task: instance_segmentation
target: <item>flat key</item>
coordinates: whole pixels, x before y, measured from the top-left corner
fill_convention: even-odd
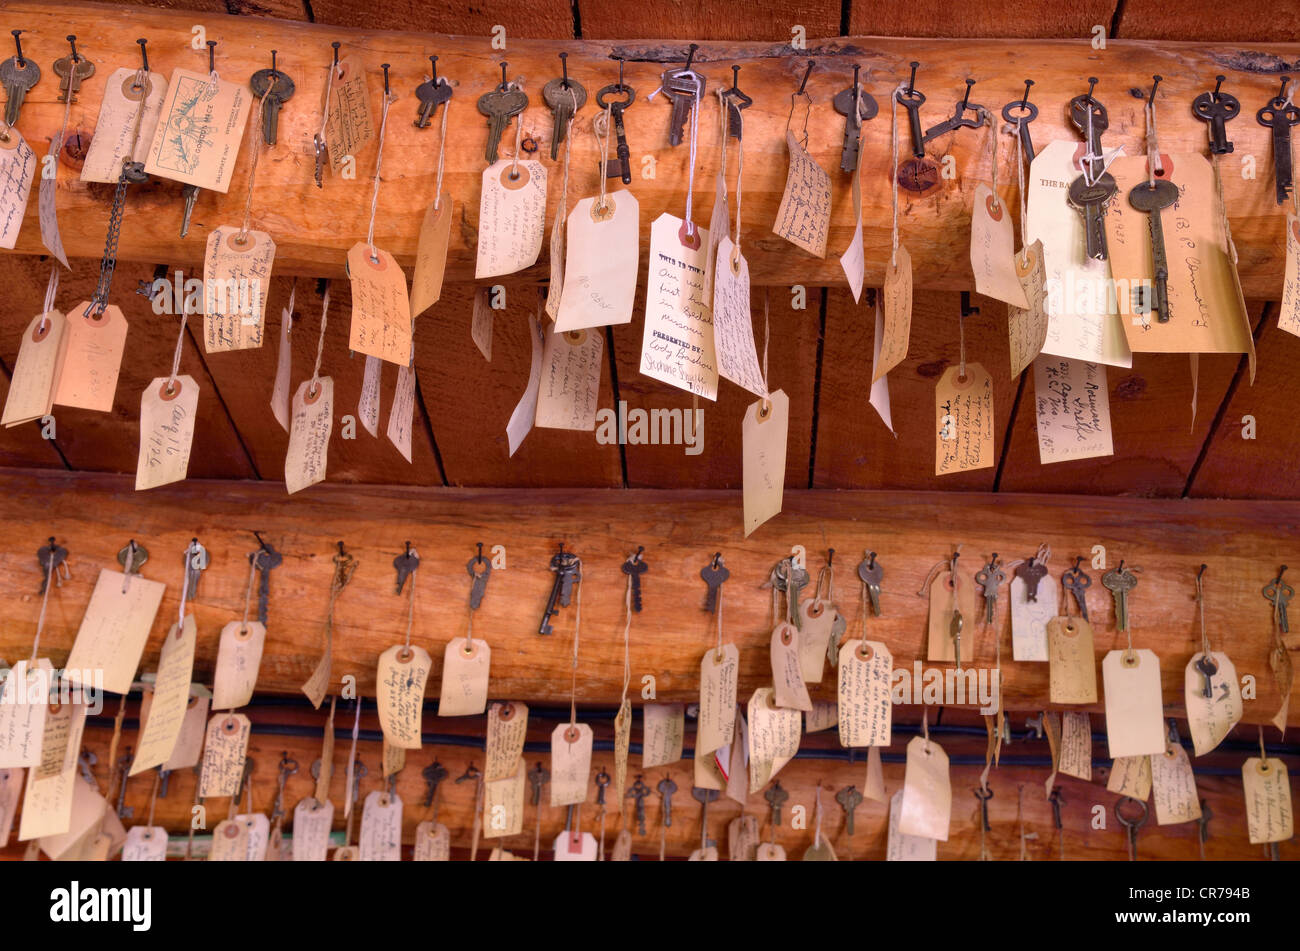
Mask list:
[[[789,793],[781,787],[779,781],[773,781],[771,787],[763,793],[768,803],[771,811],[770,821],[773,826],[780,826],[782,807],[784,803],[789,797]]]
[[[706,584],[707,591],[704,609],[711,613],[716,613],[717,609],[718,595],[722,585],[730,576],[730,572],[724,565],[719,555],[700,571],[700,575]]]
[[[1117,628],[1119,632],[1123,633],[1128,631],[1127,599],[1128,592],[1137,586],[1137,577],[1125,568],[1108,570],[1102,577],[1102,584],[1111,591],[1115,600],[1115,612]]]
[[[180,232],[182,238],[187,236],[196,200],[200,190],[198,186],[186,183],[182,190],[184,202],[183,215]]]
[[[169,783],[172,770],[159,769],[159,777],[158,798],[166,798],[168,794]]]
[[[857,570],[860,580],[866,585],[871,612],[875,616],[881,616],[880,601],[881,584],[883,577],[883,567],[877,559],[874,553],[870,553],[859,565]]]
[[[1213,698],[1212,681],[1213,675],[1217,674],[1219,668],[1212,658],[1207,655],[1203,655],[1195,662],[1194,667],[1204,677],[1204,685],[1202,691],[1202,696],[1206,698]]]
[[[980,585],[985,602],[985,618],[986,624],[993,624],[999,587],[1005,580],[1005,575],[995,558],[975,574],[975,582]]]
[[[796,628],[802,629],[799,609],[801,591],[810,581],[809,573],[805,569],[792,566],[787,581],[787,597]]]
[[[1083,572],[1077,564],[1063,572],[1062,584],[1073,596],[1081,616],[1084,620],[1088,621],[1087,604],[1085,594],[1086,590],[1092,583],[1090,576]]]
[[[295,86],[291,78],[283,72],[276,69],[264,69],[256,72],[250,79],[250,87],[259,100],[265,95],[266,97],[263,109],[263,141],[269,146],[273,146],[277,143],[278,115],[281,106],[292,97],[295,91]]]
[[[1103,222],[1106,207],[1117,191],[1117,185],[1110,174],[1102,174],[1094,184],[1089,185],[1083,175],[1076,177],[1068,188],[1068,200],[1084,217],[1086,248],[1088,257],[1097,260],[1105,260],[1107,256],[1107,245]]]
[[[1295,105],[1287,106],[1284,98],[1274,97],[1268,104],[1257,112],[1257,122],[1271,129],[1274,161],[1277,205],[1282,205],[1288,200],[1293,186],[1291,127],[1300,123],[1300,108]],[[3,66],[0,64],[0,79],[4,78]]]
[[[407,579],[419,566],[420,559],[417,553],[408,544],[406,551],[393,558],[393,565],[396,571],[396,594],[401,594]]]
[[[913,155],[917,158],[924,158],[924,137],[921,126],[919,110],[926,100],[925,96],[917,90],[906,91],[900,89],[895,94],[896,102],[904,107],[908,114],[909,128]]]
[[[1097,169],[1096,162],[1102,162],[1101,135],[1108,127],[1108,113],[1104,106],[1090,95],[1082,95],[1073,98],[1069,104],[1069,114],[1072,123],[1088,143],[1088,156],[1085,160],[1089,165],[1089,171],[1095,173]]]
[[[479,112],[488,118],[488,134],[485,155],[489,165],[498,161],[498,151],[501,138],[511,119],[524,111],[529,104],[529,99],[523,91],[512,84],[497,88],[483,95],[478,100],[477,105]]]
[[[79,54],[74,62],[72,55],[68,55],[56,60],[53,64],[53,70],[60,79],[60,91],[58,97],[58,102],[67,102],[70,96],[73,103],[77,102],[77,93],[82,82],[92,76],[95,71],[95,64],[85,57]]]
[[[440,77],[436,82],[431,78],[420,84],[416,89],[416,96],[420,104],[418,114],[414,124],[417,128],[427,128],[431,118],[438,106],[448,102],[452,96],[452,88],[446,77]]]
[[[845,830],[850,837],[854,832],[854,819],[856,808],[863,800],[863,795],[853,786],[849,786],[840,790],[836,795],[836,799],[845,812]]]
[[[672,146],[680,145],[684,139],[686,123],[697,101],[702,101],[706,86],[706,79],[702,74],[684,68],[667,70],[662,75],[662,89],[670,101],[672,108],[669,132],[669,141]]]
[[[1024,582],[1027,602],[1036,603],[1040,580],[1048,573],[1045,565],[1034,558],[1031,558],[1016,567],[1014,575]]]
[[[67,549],[51,539],[47,544],[38,549],[37,556],[41,571],[41,584],[38,594],[44,595],[48,579],[52,577],[56,579],[56,586],[61,586],[62,582],[59,570],[66,560],[68,553]]]
[[[1129,202],[1136,209],[1147,213],[1148,218],[1153,267],[1154,307],[1148,299],[1146,310],[1139,311],[1148,313],[1154,309],[1159,323],[1167,323],[1170,318],[1168,302],[1168,266],[1163,231],[1161,210],[1174,204],[1179,199],[1179,188],[1169,180],[1157,179],[1150,185],[1142,181],[1129,192]]]
[[[1039,112],[1035,104],[1022,100],[1006,104],[1001,111],[1004,120],[1016,127],[1023,151],[1030,162],[1034,159],[1035,153],[1029,127],[1030,123],[1037,118]]]
[[[566,607],[570,604],[574,585],[578,572],[576,556],[567,553],[560,555],[561,563],[558,572],[560,578],[559,605]]]
[[[1192,111],[1196,117],[1210,124],[1211,154],[1229,154],[1233,152],[1233,143],[1228,140],[1226,134],[1226,123],[1240,115],[1240,103],[1236,98],[1228,94],[1219,92],[1206,92],[1199,95],[1193,100]]]
[[[1294,587],[1281,580],[1285,569],[1284,565],[1277,577],[1263,587],[1262,593],[1266,600],[1273,604],[1278,620],[1278,626],[1280,633],[1289,633],[1289,625],[1287,613],[1287,606],[1294,593]]]
[[[257,552],[250,556],[254,560],[259,573],[258,604],[258,621],[266,626],[269,600],[269,586],[270,572],[280,565],[283,560],[283,556],[272,548],[268,543],[263,543],[263,547]]]
[[[41,70],[31,58],[25,58],[21,67],[16,57],[11,57],[0,64],[0,83],[5,89],[7,98],[4,117],[6,125],[13,126],[17,123],[20,111],[27,93],[41,78]]]
[[[472,581],[469,599],[470,610],[477,610],[481,604],[492,569],[490,560],[475,555],[467,562],[466,569]]]
[[[851,86],[836,94],[833,100],[833,106],[838,113],[845,116],[845,129],[841,160],[841,171],[851,172],[857,170],[861,143],[862,123],[874,117],[878,111],[878,106],[874,98],[859,87],[856,90]],[[855,93],[859,104],[856,113],[853,107]]]
[[[187,597],[191,598],[195,597],[198,584],[202,573],[209,565],[209,553],[205,547],[194,540],[187,550],[185,559],[186,573]]]
[[[557,78],[548,82],[543,88],[542,93],[543,99],[554,114],[554,120],[551,144],[551,159],[556,160],[559,145],[563,142],[567,134],[569,120],[585,105],[587,94],[585,88],[575,80]]]

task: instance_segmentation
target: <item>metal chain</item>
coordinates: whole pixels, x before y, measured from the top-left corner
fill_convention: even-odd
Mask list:
[[[87,310],[86,316],[97,317],[103,313],[108,303],[108,297],[116,262],[117,250],[126,191],[129,183],[127,168],[130,163],[123,163],[123,167],[115,193],[111,208],[105,246],[98,283],[91,299],[91,305]]]

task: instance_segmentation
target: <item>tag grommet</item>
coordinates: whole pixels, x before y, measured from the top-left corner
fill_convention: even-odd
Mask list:
[[[176,399],[181,393],[183,386],[179,378],[173,380],[165,380],[161,386],[159,391],[159,395],[162,400],[170,402]]]
[[[525,165],[521,164],[512,170],[512,166],[508,165],[503,168],[499,177],[503,187],[512,190],[519,190],[526,186],[531,180],[531,174]]]

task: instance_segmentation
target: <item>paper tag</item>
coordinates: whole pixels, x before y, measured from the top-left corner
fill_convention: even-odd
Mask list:
[[[755,861],[759,840],[757,819],[751,815],[742,815],[731,821],[728,825],[728,860],[733,861]]]
[[[861,176],[860,157],[852,180],[852,201],[854,213],[854,232],[849,246],[840,258],[840,262],[853,295],[855,304],[860,302],[862,288],[865,276],[865,266],[862,227]]]
[[[755,850],[755,861],[787,861],[787,856],[784,848],[776,843],[760,843]]]
[[[905,246],[899,244],[896,253],[896,260],[892,260],[887,268],[882,295],[884,302],[883,335],[880,339],[879,351],[873,361],[872,380],[873,384],[905,359],[909,348],[912,311],[912,266],[910,256]]]
[[[387,742],[404,749],[419,749],[421,745],[421,722],[426,681],[431,669],[431,656],[421,647],[392,646],[380,655],[376,677],[377,704],[381,726]]]
[[[1023,248],[1014,258],[1015,272],[1026,301],[1025,307],[1008,306],[1009,345],[1012,377],[1017,377],[1037,358],[1046,342],[1049,324],[1049,319],[1046,309],[1046,275],[1041,241],[1034,241]]]
[[[484,774],[485,782],[508,778],[512,773],[523,751],[528,722],[528,707],[523,703],[512,701],[503,703],[493,703],[487,712],[487,732]]]
[[[646,703],[643,707],[643,736],[642,769],[648,769],[677,762],[682,758],[684,734],[684,704],[679,703],[661,704]]]
[[[444,277],[454,205],[449,192],[443,192],[436,204],[431,204],[426,211],[420,233],[415,268],[410,291],[409,311],[412,318],[417,317],[440,299]]]
[[[888,378],[879,369],[881,362],[881,350],[884,337],[884,320],[880,299],[881,295],[877,295],[874,316],[872,373],[872,382],[869,394],[868,404],[872,407],[891,434],[896,435],[892,422],[892,415],[888,385]]]
[[[329,99],[324,108],[326,114],[325,137],[332,172],[337,175],[343,172],[348,165],[355,175],[355,164],[359,155],[374,138],[376,133],[363,66],[360,62],[349,57],[340,61],[329,89]]]
[[[994,403],[991,377],[979,363],[967,363],[965,380],[959,379],[961,367],[952,365],[945,371],[936,388],[935,405],[935,475],[942,475],[991,467],[995,464],[994,441]]]
[[[554,729],[551,738],[551,803],[553,807],[586,802],[590,775],[590,767],[593,738],[591,727],[585,724],[561,724]]]
[[[700,685],[700,700],[696,736],[697,753],[709,754],[730,742],[735,730],[738,665],[738,650],[735,644],[723,644],[721,650],[711,649],[704,656],[701,662]]]
[[[0,424],[9,427],[41,418],[51,413],[60,370],[60,355],[68,321],[60,311],[53,310],[32,319],[24,332],[13,367],[7,396]]]
[[[61,131],[52,138],[43,163],[53,163],[52,167],[48,164],[44,164],[38,191],[38,217],[42,243],[54,258],[66,268],[70,268],[60,234],[57,215],[57,177],[58,159],[63,143],[63,132]]]
[[[1090,717],[1086,712],[1063,712],[1061,716],[1061,735],[1058,768],[1061,773],[1086,781],[1091,781],[1092,743]]]
[[[368,793],[363,807],[359,839],[360,861],[399,861],[401,857],[402,804],[400,797],[376,790]]]
[[[974,653],[970,646],[971,638],[968,632],[974,629],[976,617],[974,580],[970,573],[958,567],[955,592],[953,584],[953,574],[949,571],[939,571],[931,582],[929,593],[927,660],[953,663],[956,659],[956,644],[953,635],[953,612],[958,611],[962,615],[963,656],[969,659]]]
[[[837,697],[839,738],[843,747],[870,747],[890,745],[892,726],[892,701],[890,689],[893,669],[893,657],[886,645],[879,641],[849,640],[842,645],[839,652]]]
[[[726,780],[717,766],[713,753],[702,753],[697,742],[693,759],[693,786],[721,791],[725,787]]]
[[[1286,254],[1281,305],[1278,314],[1278,328],[1294,335],[1300,336],[1300,221],[1294,213],[1288,213],[1286,219]]]
[[[222,193],[228,192],[251,105],[251,94],[246,85],[218,79],[214,82],[210,75],[177,68],[171,75],[145,166],[145,173]]]
[[[325,861],[329,845],[329,839],[334,813],[334,805],[327,800],[322,802],[314,798],[305,798],[298,803],[293,812],[292,857],[294,861]]]
[[[197,629],[193,613],[186,615],[182,625],[172,624],[163,642],[153,688],[149,714],[141,730],[129,775],[133,776],[166,762],[172,754],[184,721],[189,700]]]
[[[239,796],[242,790],[245,762],[251,726],[249,719],[242,714],[230,713],[218,713],[212,717],[208,724],[203,755],[203,762],[198,795],[202,798]]]
[[[82,740],[82,735],[86,714],[85,705],[77,703],[57,703],[57,692],[51,696],[51,702],[44,718],[39,763],[31,768],[29,775],[33,781],[54,777],[76,767]]]
[[[651,230],[644,327],[640,365],[640,373],[712,400],[716,399],[718,377],[712,316],[708,301],[703,297],[708,235],[707,230],[697,227],[693,236],[687,239],[684,221],[666,212],[654,221]]]
[[[1013,307],[1028,308],[1025,291],[1019,279],[1013,250],[1014,238],[1012,217],[1008,206],[998,198],[988,186],[982,183],[976,186],[972,210],[970,256],[977,293],[1003,301]]]
[[[135,137],[135,148],[129,159],[142,163],[147,160],[169,84],[161,73],[149,72],[144,89],[134,87],[138,70],[120,67],[110,75],[105,85],[99,111],[80,174],[81,182],[116,183],[120,180],[123,162],[127,157]],[[140,113],[140,99],[143,92],[145,98],[144,111]],[[137,113],[140,117],[138,138],[135,132]]]
[[[238,814],[234,820],[243,826],[246,849],[243,861],[256,862],[266,861],[269,844],[270,821],[266,814],[254,813],[252,814]]]
[[[738,713],[736,720],[736,732],[731,742],[714,753],[714,760],[725,777],[724,795],[744,806],[750,791],[749,778],[750,780],[750,743],[748,725],[744,714]],[[770,777],[776,771],[763,764],[762,768]],[[762,702],[766,705],[770,704],[770,687],[769,694]],[[781,726],[788,726],[788,720],[781,720]],[[751,704],[755,701],[751,695]],[[797,711],[791,711],[797,716]]]
[[[564,331],[628,323],[632,319],[639,266],[639,203],[629,190],[619,190],[606,195],[606,208],[603,214],[594,213],[596,198],[581,199],[568,216],[564,287],[555,321],[555,331]]]
[[[712,305],[713,330],[718,370],[721,376],[762,398],[768,397],[768,390],[758,362],[751,316],[749,267],[746,260],[729,238],[723,238],[718,246],[714,277]]]
[[[391,254],[376,247],[372,256],[370,245],[363,241],[355,244],[348,253],[347,266],[352,295],[352,308],[349,342],[350,349],[402,366],[410,363],[412,342],[412,325],[405,275]]]
[[[814,700],[812,702],[812,709],[804,713],[804,734],[810,734],[836,727],[839,721],[838,705],[836,701]]]
[[[213,683],[212,708],[218,710],[231,710],[246,705],[252,698],[261,661],[266,634],[265,627],[260,622],[251,620],[246,622],[234,621],[225,625],[221,632]]]
[[[748,406],[742,424],[743,476],[743,513],[746,538],[762,524],[782,511],[789,419],[789,400],[784,390],[772,391],[769,400],[758,400]]]
[[[142,393],[140,417],[140,443],[135,487],[137,491],[185,480],[193,440],[199,389],[192,376],[181,374],[173,381],[168,377],[155,378]]]
[[[1047,623],[1047,649],[1049,665],[1049,698],[1053,704],[1092,704],[1097,702],[1096,671],[1093,634],[1090,624],[1080,617],[1055,617]]]
[[[385,780],[399,773],[406,767],[406,749],[393,745],[385,739],[382,743],[381,755],[382,775]]]
[[[14,249],[23,222],[36,172],[37,159],[34,152],[16,128],[10,126],[5,128],[0,139],[0,248]]]
[[[203,748],[211,701],[211,694],[202,684],[191,683],[186,708],[170,757],[161,765],[164,770],[174,771],[192,768],[199,763]],[[153,692],[145,692],[141,708],[141,720],[147,722],[148,710],[152,705]]]
[[[1016,662],[1048,662],[1049,657],[1047,625],[1059,615],[1059,596],[1057,587],[1049,573],[1039,579],[1036,601],[1028,601],[1028,585],[1022,577],[1013,575],[1009,587],[1009,593],[1012,633],[1013,657]]]
[[[1152,779],[1150,756],[1147,755],[1116,757],[1112,763],[1106,790],[1121,796],[1127,796],[1145,802],[1150,795]]]
[[[799,143],[793,133],[787,130],[786,140],[789,156],[788,172],[785,187],[772,231],[776,234],[819,258],[825,257],[831,214],[831,182],[829,176]]]
[[[292,353],[289,337],[292,320],[291,312],[287,309],[282,309],[277,358],[277,366],[270,403],[275,418],[287,434],[290,426],[290,376]]]
[[[522,831],[527,765],[521,756],[515,763],[513,771],[502,779],[485,781],[483,804],[483,834],[486,839],[515,835]]]
[[[804,683],[821,683],[823,676],[829,641],[836,614],[834,606],[827,600],[816,598],[804,602],[799,605],[800,620],[798,641],[801,676]]]
[[[160,826],[134,826],[128,832],[122,855],[122,861],[165,861],[169,836],[165,828]]]
[[[1034,362],[1035,404],[1040,464],[1112,455],[1113,451],[1106,369],[1104,365],[1041,355]]]
[[[453,638],[446,646],[439,698],[438,716],[462,716],[482,714],[486,710],[488,692],[491,649],[487,642],[480,638],[470,644],[467,638]]]
[[[749,765],[749,793],[755,793],[762,789],[797,752],[800,739],[802,718],[798,709],[781,708],[776,705],[773,688],[763,687],[755,690],[748,703],[748,718],[746,728]]]
[[[1186,751],[1181,745],[1169,744],[1164,753],[1151,755],[1152,790],[1157,824],[1162,825],[1182,823],[1197,820],[1202,815],[1193,772]]]
[[[98,686],[108,692],[122,694],[129,692],[165,589],[165,584],[132,574],[129,584],[122,572],[104,569],[99,574],[66,665],[70,680],[81,683],[81,672],[102,672],[103,681]]]
[[[519,161],[516,170],[512,159],[501,159],[485,169],[482,178],[475,279],[511,274],[532,266],[539,258],[544,233],[547,183],[547,171],[539,161]]]
[[[535,426],[545,428],[594,431],[599,395],[601,369],[604,347],[603,336],[599,330],[576,330],[563,333],[554,332],[546,334],[535,414]]]
[[[1106,653],[1102,663],[1103,686],[1109,753],[1112,758],[1163,754],[1166,744],[1163,716],[1159,660],[1151,650],[1133,650],[1132,656],[1126,660],[1127,650],[1113,650]]]
[[[770,657],[774,691],[774,702],[778,707],[809,711],[812,705],[800,672],[799,642],[800,632],[795,626],[786,622],[781,622],[773,630],[770,640]]]
[[[87,317],[91,305],[88,301],[74,307],[68,314],[61,364],[53,401],[54,405],[81,408],[98,412],[111,412],[127,334],[127,323],[120,309],[114,305],[108,305],[98,317]]]
[[[331,377],[321,377],[317,380],[307,379],[300,384],[294,395],[289,440],[285,463],[285,481],[287,493],[292,494],[326,479],[329,443],[332,427],[333,381]]]
[[[937,857],[937,840],[933,838],[904,834],[900,828],[904,790],[899,790],[890,798],[888,839],[886,861],[935,861]]]
[[[531,356],[529,377],[523,394],[513,411],[507,425],[507,432],[509,455],[513,455],[531,430],[534,423],[542,370],[543,342],[543,332],[536,317],[530,313],[528,320],[531,348]]]
[[[399,367],[386,434],[387,439],[396,447],[408,464],[412,462],[412,440],[416,387],[416,372],[413,364]]]
[[[1211,697],[1204,696],[1206,679],[1196,666],[1204,655],[1199,651],[1193,655],[1186,668],[1184,678],[1186,711],[1196,757],[1214,750],[1242,718],[1243,706],[1239,679],[1234,666],[1224,652],[1211,652],[1210,659],[1218,669],[1211,677]]]
[[[56,861],[72,852],[84,836],[105,819],[106,802],[93,786],[83,781],[74,767],[51,779],[34,781],[29,778],[20,823],[19,841],[39,838],[40,849]]]
[[[1280,759],[1271,758],[1249,757],[1242,766],[1243,792],[1246,806],[1249,841],[1253,844],[1289,841],[1294,835],[1294,825],[1291,795],[1287,768]]]
[[[364,429],[373,437],[377,437],[380,411],[380,389],[382,381],[382,371],[383,361],[373,356],[366,356],[361,392],[359,396],[357,414]]]
[[[899,831],[903,834],[947,841],[951,816],[951,791],[947,755],[937,743],[917,735],[907,744],[905,774],[899,818]]]
[[[231,226],[221,226],[212,230],[208,239],[204,264],[204,330],[205,350],[209,353],[255,348],[262,346],[266,301],[276,246],[268,233],[248,230],[241,243],[241,229]]]
[[[414,838],[414,850],[413,861],[450,861],[450,840],[449,831],[445,825],[426,820],[417,825]]]
[[[472,311],[471,336],[476,346],[486,361],[491,362],[493,319],[493,310],[489,302],[489,289],[485,287],[475,289]]]
[[[12,832],[13,823],[24,782],[24,770],[20,768],[0,768],[0,848],[7,846]]]
[[[208,858],[209,862],[226,861],[246,861],[248,849],[248,827],[242,822],[232,818],[220,821],[213,830]]]
[[[877,802],[885,802],[886,798],[883,777],[883,767],[879,747],[868,747],[866,774],[863,789],[863,794],[866,799]]]
[[[614,744],[615,758],[614,783],[617,794],[621,795],[626,786],[626,777],[629,754],[631,729],[633,717],[631,703],[624,697],[621,702],[614,724]]]

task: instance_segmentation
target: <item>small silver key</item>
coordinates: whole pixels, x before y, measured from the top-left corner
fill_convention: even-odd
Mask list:
[[[200,191],[199,185],[185,184],[182,190],[182,194],[184,202],[183,215],[180,232],[182,238],[187,236],[196,200]]]
[[[868,551],[867,556],[859,565],[857,570],[860,579],[866,586],[871,612],[875,616],[881,616],[880,604],[881,582],[883,577],[883,568],[877,559],[875,551]]]
[[[16,55],[0,63],[0,81],[6,92],[5,122],[9,127],[16,124],[27,92],[38,83],[41,77],[41,70],[33,60],[25,58],[22,53],[20,37],[22,30],[12,30],[17,51]]]

